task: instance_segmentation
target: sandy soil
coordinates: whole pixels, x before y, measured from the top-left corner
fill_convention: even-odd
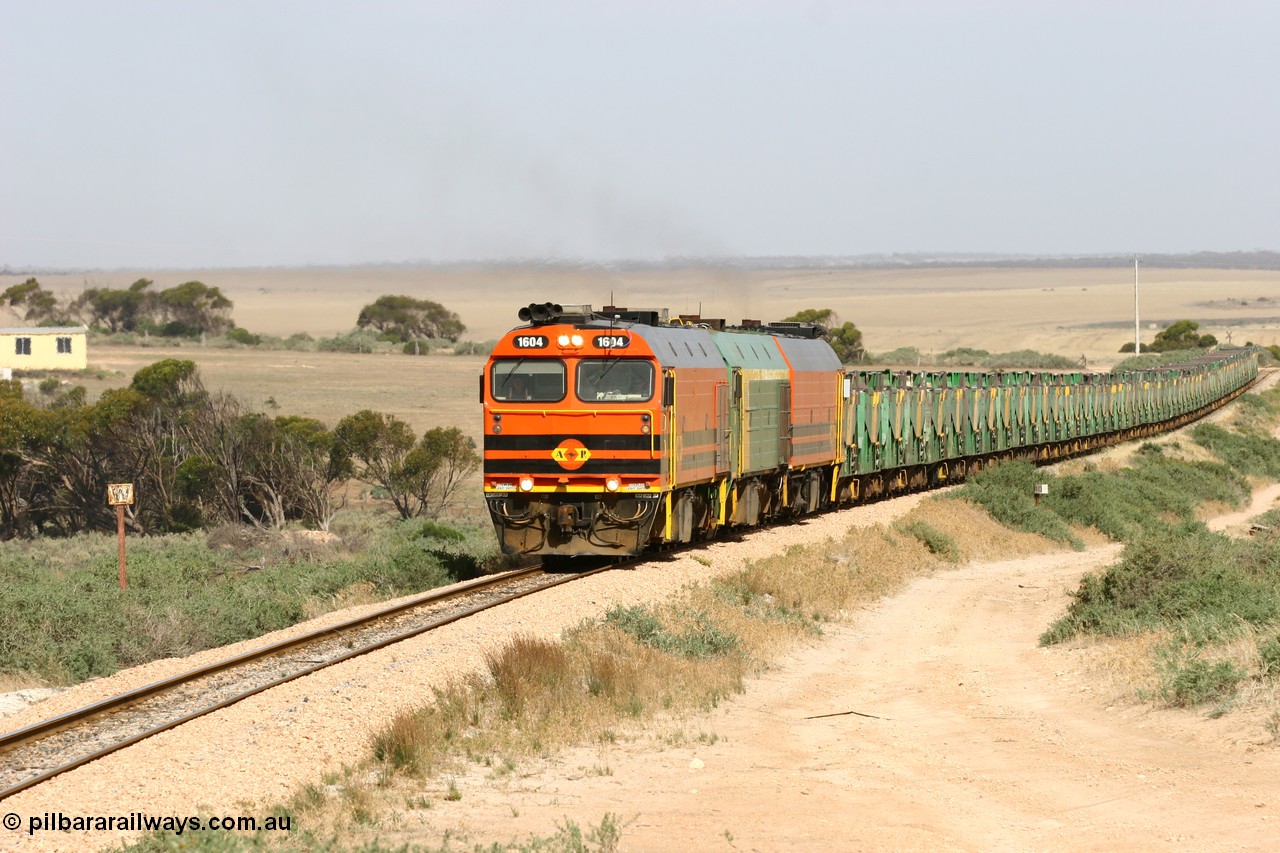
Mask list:
[[[389,834],[397,842],[451,831],[476,841],[503,840],[530,832],[548,834],[567,818],[587,827],[611,812],[626,821],[622,849],[821,850],[1271,850],[1280,827],[1280,752],[1259,729],[1241,739],[1238,722],[1223,724],[1188,712],[1154,711],[1113,701],[1081,670],[1080,649],[1037,647],[1036,638],[1063,609],[1082,572],[1106,566],[1120,551],[1114,544],[1088,551],[969,566],[916,581],[901,594],[829,633],[825,641],[792,657],[718,713],[670,722],[668,729],[605,750],[584,748],[503,785],[474,778],[458,782],[464,797],[415,814],[423,829]]]

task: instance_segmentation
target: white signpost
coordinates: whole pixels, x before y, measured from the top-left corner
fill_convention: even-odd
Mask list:
[[[125,507],[134,503],[133,484],[128,482],[121,484],[109,484],[107,488],[109,505],[116,507],[117,511],[119,582],[121,590],[126,589],[125,525]]]

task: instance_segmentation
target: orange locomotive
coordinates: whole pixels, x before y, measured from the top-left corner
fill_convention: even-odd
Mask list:
[[[683,319],[668,324],[663,312],[607,308],[597,314],[587,306],[562,306],[546,303],[521,308],[520,318],[528,323],[500,339],[482,375],[481,399],[484,406],[484,487],[488,508],[505,553],[572,556],[638,554],[651,545],[708,537],[723,525],[753,525],[768,517],[817,509],[831,492],[839,469],[842,367],[818,328],[797,323],[724,332],[722,322]]]

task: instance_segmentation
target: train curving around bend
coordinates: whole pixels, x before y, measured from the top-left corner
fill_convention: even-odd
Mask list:
[[[487,362],[480,383],[484,413],[483,478],[486,501],[504,553],[531,555],[634,555],[659,545],[709,538],[722,528],[745,527],[884,494],[954,483],[999,460],[1052,461],[1186,424],[1240,394],[1258,374],[1256,349],[1221,347],[1186,364],[1122,373],[1041,371],[869,370],[844,367],[815,325],[745,321],[738,328],[692,316],[668,320],[665,312],[543,303],[519,309],[523,324],[501,338]]]

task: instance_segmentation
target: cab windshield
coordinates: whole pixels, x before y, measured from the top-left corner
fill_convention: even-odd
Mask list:
[[[558,359],[511,358],[493,361],[490,376],[492,398],[497,401],[508,402],[556,402],[564,399],[566,392],[566,367],[564,362]]]
[[[582,359],[577,366],[577,397],[584,402],[641,402],[653,399],[654,369],[652,362],[638,359]]]

